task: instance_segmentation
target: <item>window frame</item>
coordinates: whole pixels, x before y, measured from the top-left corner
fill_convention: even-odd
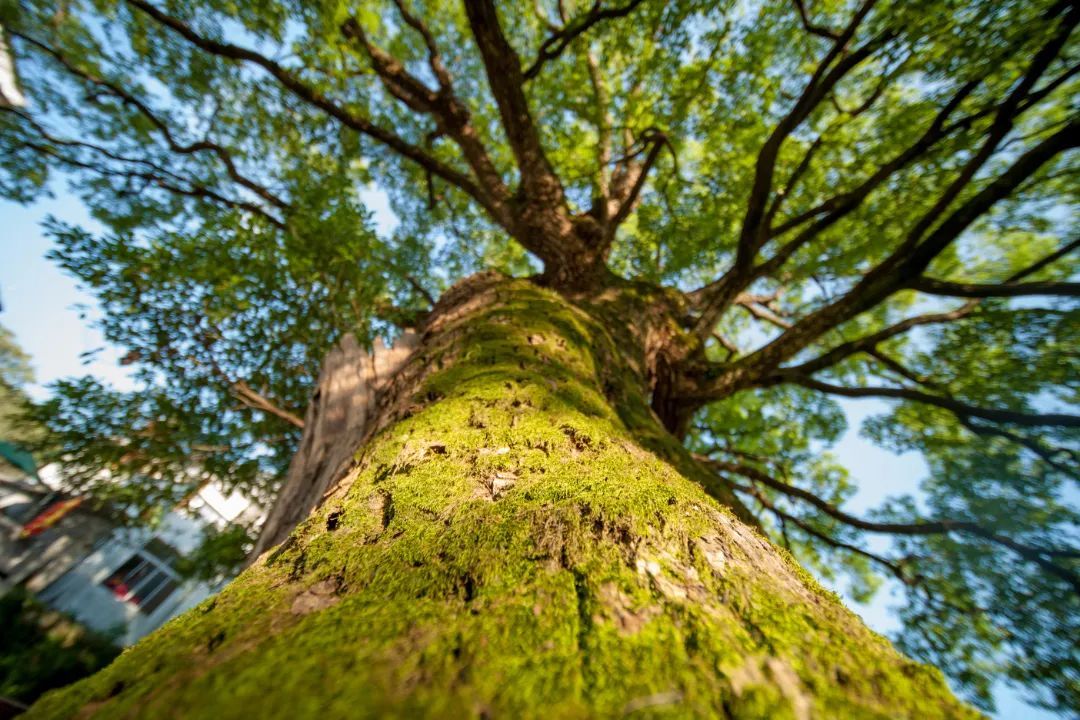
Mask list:
[[[156,611],[180,586],[182,579],[168,561],[158,557],[149,547],[156,541],[172,551],[172,547],[155,536],[133,553],[100,583],[106,589],[119,601],[133,605],[146,616]],[[108,583],[114,579],[125,585],[127,591],[122,594],[116,592],[116,588]],[[145,568],[149,569],[129,587],[125,581]],[[122,570],[134,561],[138,562],[121,574]]]

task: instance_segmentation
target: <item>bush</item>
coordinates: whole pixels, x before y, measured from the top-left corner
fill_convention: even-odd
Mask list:
[[[74,621],[42,605],[21,588],[16,588],[0,598],[0,680],[0,695],[29,704],[46,691],[66,685],[93,673],[110,663],[120,650],[108,637],[88,630]]]

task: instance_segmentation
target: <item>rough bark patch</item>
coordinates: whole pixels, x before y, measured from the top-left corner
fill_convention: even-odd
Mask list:
[[[327,493],[346,473],[358,444],[376,415],[379,396],[419,344],[421,338],[415,333],[407,330],[388,348],[377,338],[371,353],[363,349],[352,335],[346,335],[326,358],[314,393],[306,413],[304,431],[299,448],[291,463],[282,489],[268,517],[251,556],[255,558],[284,539],[292,529],[323,501]]]
[[[594,617],[594,622],[600,623],[607,615],[613,620],[621,633],[629,635],[638,633],[652,617],[658,616],[661,611],[657,606],[648,606],[641,608],[634,608],[631,598],[624,593],[613,583],[605,583],[600,589],[597,596],[601,606],[601,612]]]
[[[810,720],[811,716],[812,704],[797,674],[787,663],[776,657],[763,658],[750,658],[738,671],[731,674],[732,689],[740,696],[753,687],[775,687],[788,702],[795,720]]]
[[[334,579],[327,579],[318,582],[298,594],[294,599],[291,606],[291,612],[296,615],[306,615],[329,607],[340,601],[337,595],[339,591],[339,582]]]

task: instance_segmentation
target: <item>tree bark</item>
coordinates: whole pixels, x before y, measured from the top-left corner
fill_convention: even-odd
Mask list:
[[[468,279],[446,293],[432,312],[413,354],[382,393],[345,477],[285,542],[267,552],[224,591],[144,640],[96,676],[44,697],[26,717],[607,717],[633,714],[733,718],[975,718],[976,714],[951,696],[939,672],[905,659],[747,523],[729,491],[696,464],[650,409],[649,341],[628,344],[614,328],[642,325],[627,292],[573,302],[529,282],[487,274]]]
[[[325,360],[303,422],[304,431],[299,448],[291,463],[283,485],[265,522],[252,553],[254,559],[270,548],[285,540],[289,533],[322,502],[326,493],[347,472],[354,450],[362,445],[375,423],[380,396],[404,364],[417,344],[417,333],[408,331],[398,337],[392,347],[385,347],[381,339],[376,339],[372,352],[365,351],[351,334],[346,335]]]

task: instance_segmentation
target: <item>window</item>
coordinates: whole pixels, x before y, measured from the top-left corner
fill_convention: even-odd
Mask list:
[[[118,599],[135,604],[142,613],[150,614],[157,608],[175,591],[179,584],[179,578],[172,566],[178,556],[175,550],[155,537],[144,548],[137,552],[107,578],[103,583]]]

